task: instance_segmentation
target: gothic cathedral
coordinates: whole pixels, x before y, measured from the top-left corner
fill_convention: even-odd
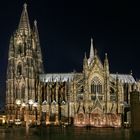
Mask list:
[[[86,126],[88,125],[96,127],[120,127],[125,122],[131,123],[130,120],[130,93],[133,89],[133,86],[136,82],[132,75],[133,74],[111,74],[109,68],[109,64],[108,59],[106,53],[105,56],[104,63],[102,63],[93,45],[93,39],[91,39],[90,53],[88,58],[85,53],[85,56],[83,62],[83,69],[81,73],[74,72],[68,73],[54,73],[46,74],[44,73],[42,57],[40,44],[37,26],[37,21],[34,22],[34,26],[32,29],[30,26],[27,9],[27,5],[25,4],[22,12],[18,28],[12,35],[10,40],[8,62],[7,72],[6,89],[6,100],[7,122],[12,123],[16,122],[17,120],[23,123],[28,121],[29,123],[34,124],[34,123],[39,124],[43,123],[47,125],[53,124],[55,125],[68,124],[72,124],[76,126]]]
[[[10,120],[14,120],[20,116],[21,116],[21,112],[17,108],[19,107],[15,105],[19,105],[22,103],[23,107],[24,105],[23,103],[27,104],[30,100],[31,104],[33,99],[35,101],[39,99],[38,86],[38,80],[39,74],[43,73],[43,67],[41,51],[39,39],[37,26],[37,22],[35,20],[33,29],[31,29],[28,16],[27,10],[27,6],[25,3],[22,13],[18,27],[18,29],[14,32],[12,36],[11,36],[9,49],[8,64],[7,70],[6,93],[6,101],[7,119]],[[23,120],[24,118],[24,114],[22,118]]]

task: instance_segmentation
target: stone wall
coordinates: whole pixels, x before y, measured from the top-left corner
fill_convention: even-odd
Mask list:
[[[131,121],[132,123],[131,122],[132,130],[135,131],[140,131],[140,92],[134,91],[133,91],[130,96],[131,110]]]

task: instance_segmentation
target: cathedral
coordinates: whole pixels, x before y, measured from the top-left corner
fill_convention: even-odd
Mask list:
[[[109,66],[109,61],[106,53],[105,55],[104,62],[101,61],[94,47],[93,43],[93,39],[91,39],[90,52],[89,56],[85,55],[83,61],[83,68],[80,73],[75,72],[67,73],[45,73],[44,71],[39,37],[37,25],[37,21],[34,21],[34,24],[32,28],[30,26],[28,14],[27,10],[27,6],[25,3],[24,5],[19,24],[15,32],[11,35],[9,48],[8,61],[7,71],[6,88],[6,105],[7,123],[14,123],[18,121],[23,123],[35,124],[56,125],[69,124],[80,127],[84,126],[103,127],[121,127],[124,122],[131,123],[130,118],[130,94],[136,82],[131,73],[129,74],[114,74],[110,73]]]

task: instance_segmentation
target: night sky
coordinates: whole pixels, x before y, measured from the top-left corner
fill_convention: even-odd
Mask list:
[[[78,71],[82,71],[82,67],[84,52],[87,52],[87,55],[89,55],[90,43],[90,38],[93,37],[94,39],[94,46],[98,49],[98,54],[103,61],[104,57],[104,53],[108,53],[108,55],[110,66],[110,71],[113,73],[130,73],[131,69],[135,78],[138,79],[140,78],[140,35],[140,11],[139,4],[131,1],[130,3],[126,0],[118,1],[120,0],[104,1],[100,1],[96,2],[93,0],[85,0],[84,2],[76,0],[27,0],[28,8],[28,12],[30,19],[30,23],[32,26],[35,19],[38,21],[38,28],[39,32],[44,64],[45,72],[51,73],[58,72],[71,72],[74,70]],[[3,106],[5,99],[5,85],[7,62],[8,49],[9,45],[9,40],[11,35],[17,28],[20,19],[21,13],[23,8],[24,0],[2,0],[0,6],[0,105]]]

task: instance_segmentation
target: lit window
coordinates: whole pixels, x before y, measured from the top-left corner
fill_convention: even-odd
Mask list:
[[[95,93],[101,94],[102,92],[102,85],[98,77],[94,77],[93,80],[93,81],[91,85],[91,93],[93,94],[97,94]]]

